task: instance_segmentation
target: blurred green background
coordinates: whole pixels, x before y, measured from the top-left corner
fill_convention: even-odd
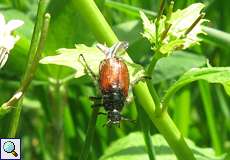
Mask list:
[[[40,64],[35,78],[26,94],[23,103],[23,109],[18,130],[17,137],[22,138],[23,144],[23,159],[27,160],[54,159],[53,155],[58,154],[64,155],[65,159],[78,159],[85,140],[87,126],[92,110],[88,97],[95,95],[95,88],[91,80],[88,76],[70,80],[62,86],[60,92],[57,92],[52,80],[62,79],[74,72],[71,69],[53,65],[42,65]],[[220,85],[210,85],[205,82],[195,82],[179,91],[170,102],[170,114],[183,135],[193,141],[197,146],[202,147],[215,148],[219,155],[230,151],[230,101],[228,96]],[[178,9],[182,9],[193,3],[201,2],[206,5],[205,11],[206,15],[205,18],[211,21],[206,26],[217,29],[210,33],[215,34],[220,39],[207,36],[203,36],[203,42],[185,51],[179,51],[172,56],[161,60],[158,64],[154,75],[156,88],[160,95],[164,94],[167,88],[177,80],[179,76],[191,68],[205,66],[207,57],[212,66],[230,66],[230,47],[229,43],[230,21],[230,4],[228,0],[204,0],[200,1],[192,0],[176,0],[174,10]],[[152,12],[157,12],[159,7],[159,0],[96,0],[97,5],[119,38],[119,39],[128,41],[130,45],[128,52],[130,56],[135,62],[146,66],[148,63],[153,52],[148,41],[142,38],[140,33],[143,32],[142,24],[138,15],[138,8],[146,9]],[[6,66],[0,72],[0,105],[9,99],[17,89],[25,69],[30,41],[36,16],[38,0],[0,0],[0,13],[4,14],[6,20],[15,19],[19,19],[24,20],[25,24],[15,32],[21,36],[21,38],[12,51]],[[51,22],[44,52],[42,56],[55,55],[55,51],[60,48],[74,48],[74,44],[83,43],[90,46],[97,43],[92,33],[79,15],[71,0],[59,1],[51,0],[49,4],[48,11],[51,15]],[[89,157],[88,159],[99,159],[103,154],[110,144],[120,138],[127,136],[129,133],[142,130],[139,124],[140,119],[134,103],[132,102],[124,108],[123,113],[126,117],[137,120],[137,124],[122,123],[120,128],[111,127],[113,128],[102,127],[106,120],[105,116],[99,116],[97,120],[97,124],[95,136]],[[0,137],[6,137],[12,116],[10,113],[0,118]],[[151,122],[150,124],[152,136],[158,132]],[[216,143],[221,146],[215,147]]]

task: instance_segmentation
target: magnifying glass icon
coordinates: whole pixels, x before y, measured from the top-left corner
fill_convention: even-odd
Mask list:
[[[16,157],[18,156],[18,155],[15,150],[15,146],[13,142],[9,141],[5,142],[3,145],[3,149],[5,152],[10,153]]]

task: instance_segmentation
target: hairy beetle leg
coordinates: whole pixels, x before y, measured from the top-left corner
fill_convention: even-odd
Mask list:
[[[91,108],[98,108],[103,107],[103,104],[99,103],[97,104],[95,104],[91,105]]]
[[[97,116],[98,115],[107,115],[107,113],[102,112],[98,112]]]
[[[142,76],[140,77],[139,77],[135,80],[132,82],[131,83],[132,88],[135,84],[136,85],[139,81],[151,80],[153,78],[149,76]]]
[[[88,73],[89,74],[93,77],[96,82],[98,79],[98,78],[91,68],[90,68],[83,55],[84,54],[80,54],[79,57],[81,57],[84,63],[84,65],[82,62],[82,66],[83,64],[85,68]]]
[[[102,97],[89,96],[91,97],[88,98],[92,101],[102,100]]]
[[[135,124],[136,122],[136,120],[134,120],[127,118],[123,116],[121,117],[121,121],[128,121]]]

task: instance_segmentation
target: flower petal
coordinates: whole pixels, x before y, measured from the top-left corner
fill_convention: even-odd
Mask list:
[[[21,37],[18,36],[14,37],[16,36],[9,35],[7,36],[5,36],[3,40],[2,42],[1,40],[0,46],[1,44],[0,48],[1,47],[8,49],[9,51],[13,48],[15,44],[19,39]]]
[[[6,28],[9,33],[9,35],[12,31],[21,26],[25,23],[24,22],[20,20],[11,20],[6,24]]]

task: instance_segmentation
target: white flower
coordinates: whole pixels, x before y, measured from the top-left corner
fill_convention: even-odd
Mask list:
[[[0,69],[4,66],[7,60],[8,56],[8,55],[10,51],[14,46],[17,41],[18,41],[20,37],[17,35],[15,36],[11,34],[15,29],[23,25],[24,23],[23,21],[19,20],[11,20],[7,23],[6,24],[4,16],[0,13]]]

